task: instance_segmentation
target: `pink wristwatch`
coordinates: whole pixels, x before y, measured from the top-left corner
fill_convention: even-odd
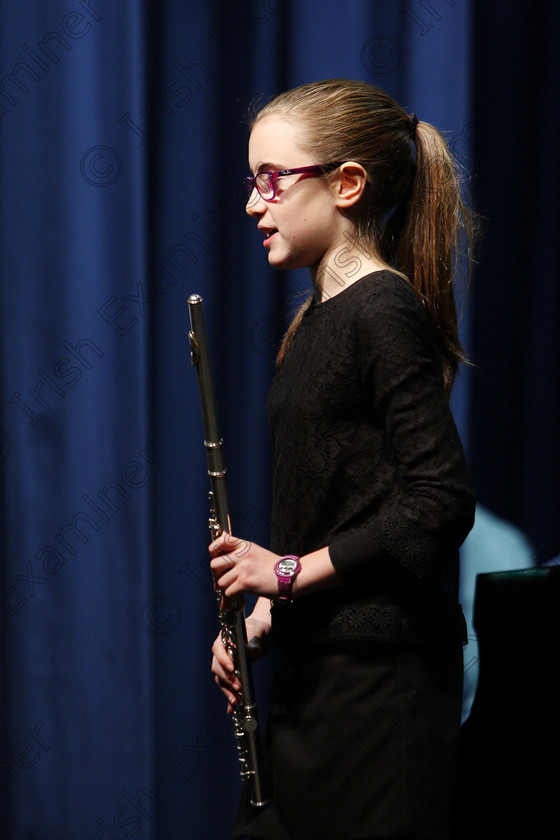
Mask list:
[[[279,559],[274,567],[278,582],[278,595],[276,600],[280,603],[291,603],[291,595],[292,585],[295,578],[300,572],[302,567],[298,556],[292,555],[288,555]]]

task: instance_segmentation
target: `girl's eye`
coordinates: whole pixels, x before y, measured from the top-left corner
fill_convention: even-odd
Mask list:
[[[260,173],[256,178],[255,183],[258,190],[262,197],[265,198],[273,193],[273,180],[271,176],[267,173]]]

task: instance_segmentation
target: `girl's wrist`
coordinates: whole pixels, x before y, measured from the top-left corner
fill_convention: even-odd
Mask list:
[[[336,572],[331,560],[328,547],[325,547],[300,558],[301,570],[294,580],[292,586],[292,597],[295,599],[303,595],[313,592],[336,587],[342,585],[342,581]]]
[[[267,623],[271,623],[270,606],[270,599],[264,596],[260,596],[257,600],[254,609],[248,617],[249,618]]]

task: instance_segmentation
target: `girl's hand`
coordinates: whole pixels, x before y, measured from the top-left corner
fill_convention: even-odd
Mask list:
[[[232,712],[234,707],[239,700],[241,689],[241,681],[235,674],[232,660],[225,648],[220,634],[215,641],[212,648],[213,655],[212,670],[217,684],[225,695],[228,701],[228,713]],[[247,647],[248,655],[251,660],[255,660],[261,657],[268,650],[271,625],[269,608],[263,612],[258,604],[254,613],[246,619]],[[263,617],[257,616],[260,611]]]
[[[280,557],[272,552],[256,544],[237,538],[230,534],[224,533],[210,545],[209,550],[212,559],[210,564],[216,585],[227,599],[241,593],[249,593],[270,598],[276,597],[278,590],[276,574],[273,567]]]

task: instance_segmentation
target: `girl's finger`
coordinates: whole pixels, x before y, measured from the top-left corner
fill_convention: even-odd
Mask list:
[[[210,544],[209,549],[210,553],[224,553],[235,547],[239,540],[226,532],[222,532],[219,537]]]

